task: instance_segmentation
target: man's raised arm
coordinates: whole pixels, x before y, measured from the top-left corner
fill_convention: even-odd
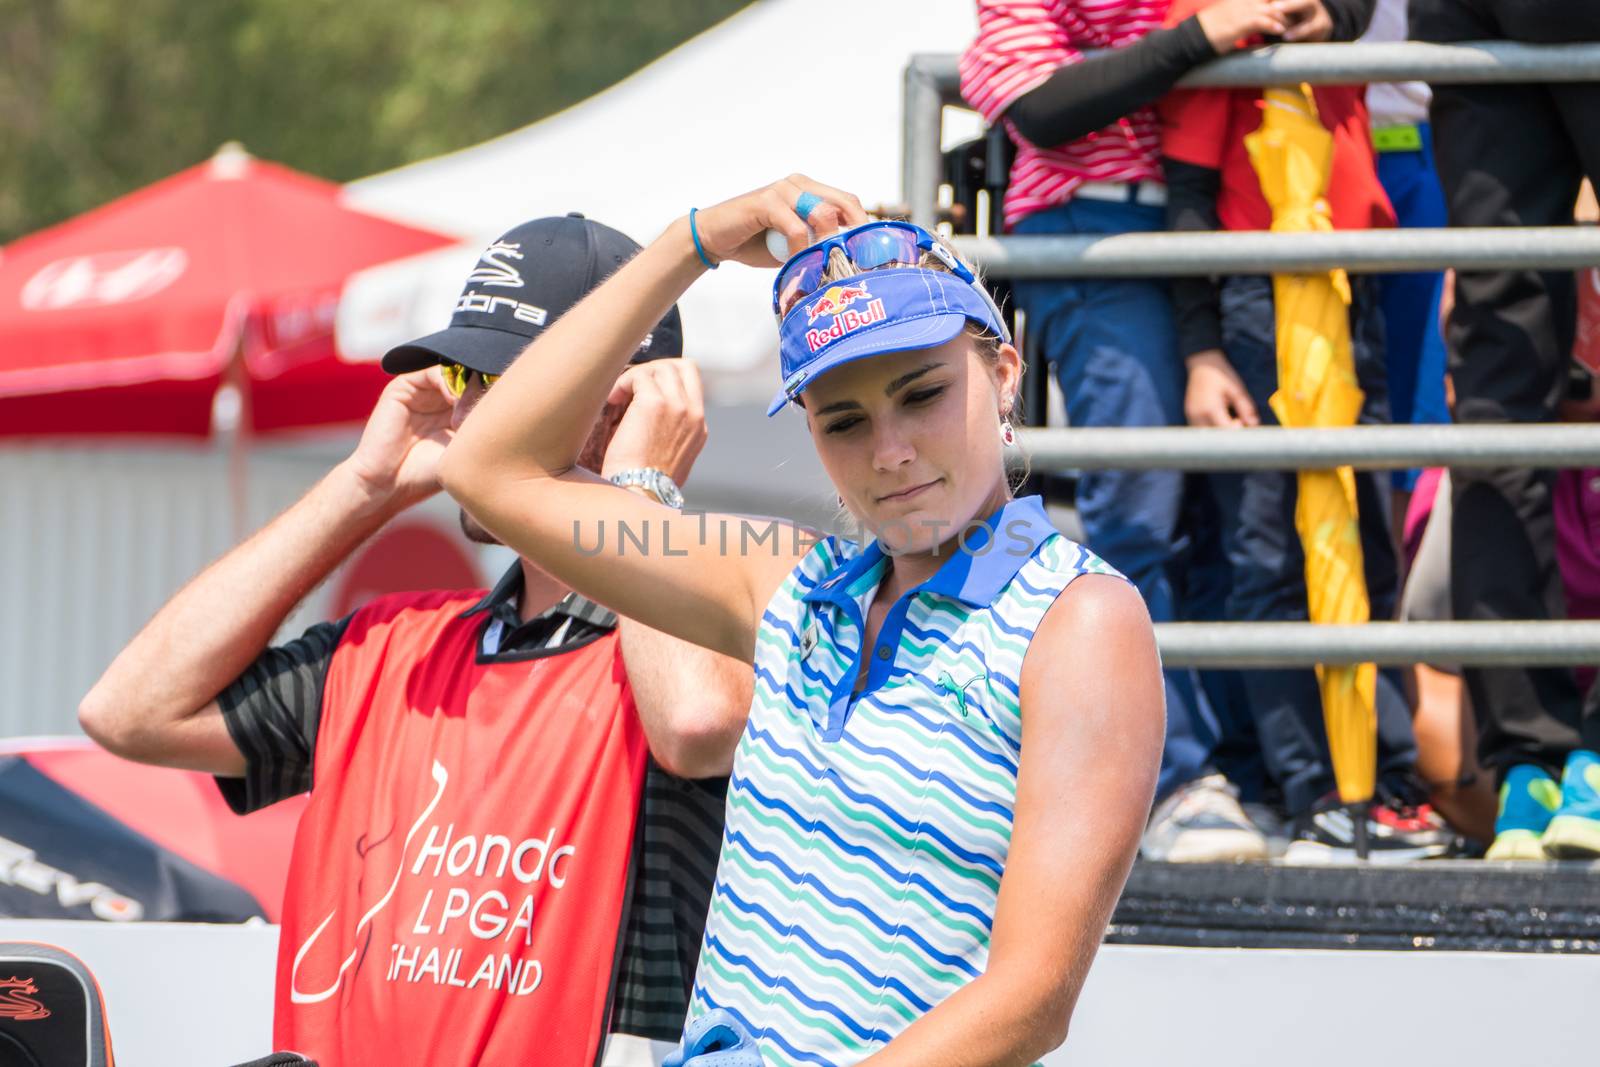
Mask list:
[[[126,758],[234,777],[244,774],[245,760],[223,722],[216,697],[258,658],[291,610],[388,519],[438,490],[435,466],[450,433],[451,405],[433,370],[398,377],[385,388],[355,452],[274,521],[220,559],[178,592],[122,651],[79,705],[79,721],[85,731],[105,748]]]

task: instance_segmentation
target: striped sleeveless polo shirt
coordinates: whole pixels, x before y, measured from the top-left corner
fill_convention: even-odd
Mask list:
[[[726,831],[689,1015],[726,1008],[757,1037],[766,1065],[856,1063],[985,969],[998,888],[1008,853],[1021,742],[1019,674],[1032,634],[1057,595],[1079,574],[1117,572],[1051,527],[1038,496],[1013,500],[971,533],[931,579],[903,596],[885,616],[862,693],[851,695],[861,665],[863,621],[889,561],[875,541],[864,548],[829,537],[816,544],[774,594],[758,631],[755,694],[729,783]]]

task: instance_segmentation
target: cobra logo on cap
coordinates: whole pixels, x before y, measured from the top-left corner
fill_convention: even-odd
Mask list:
[[[480,257],[479,263],[468,277],[468,282],[491,286],[521,288],[525,284],[520,271],[506,260],[510,259],[521,260],[525,257],[520,250],[520,243],[496,241],[485,250]]]

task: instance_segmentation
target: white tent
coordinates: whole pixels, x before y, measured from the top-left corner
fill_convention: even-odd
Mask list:
[[[443,325],[478,246],[524,219],[578,210],[647,242],[691,206],[705,206],[797,171],[856,193],[869,206],[900,200],[901,86],[907,58],[917,52],[959,52],[976,32],[973,0],[759,0],[612,88],[541,122],[480,145],[352,183],[347,194],[361,208],[465,236],[475,248],[418,264],[384,267],[350,284],[341,314],[341,346],[351,354],[373,358],[392,344]],[[697,285],[682,301],[688,353],[709,370],[714,396],[745,399],[775,389],[775,328],[769,312],[771,273],[732,265]],[[976,117],[961,111],[945,126],[953,140],[977,134]]]

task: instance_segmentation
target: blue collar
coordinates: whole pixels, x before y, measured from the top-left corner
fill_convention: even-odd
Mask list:
[[[1011,500],[960,539],[960,544],[935,574],[914,591],[935,593],[975,608],[988,607],[1049,538],[1059,533],[1049,521],[1039,495]],[[853,558],[840,565],[801,599],[807,602],[826,602],[840,605],[864,592],[862,580],[880,570],[887,556],[875,539]]]

